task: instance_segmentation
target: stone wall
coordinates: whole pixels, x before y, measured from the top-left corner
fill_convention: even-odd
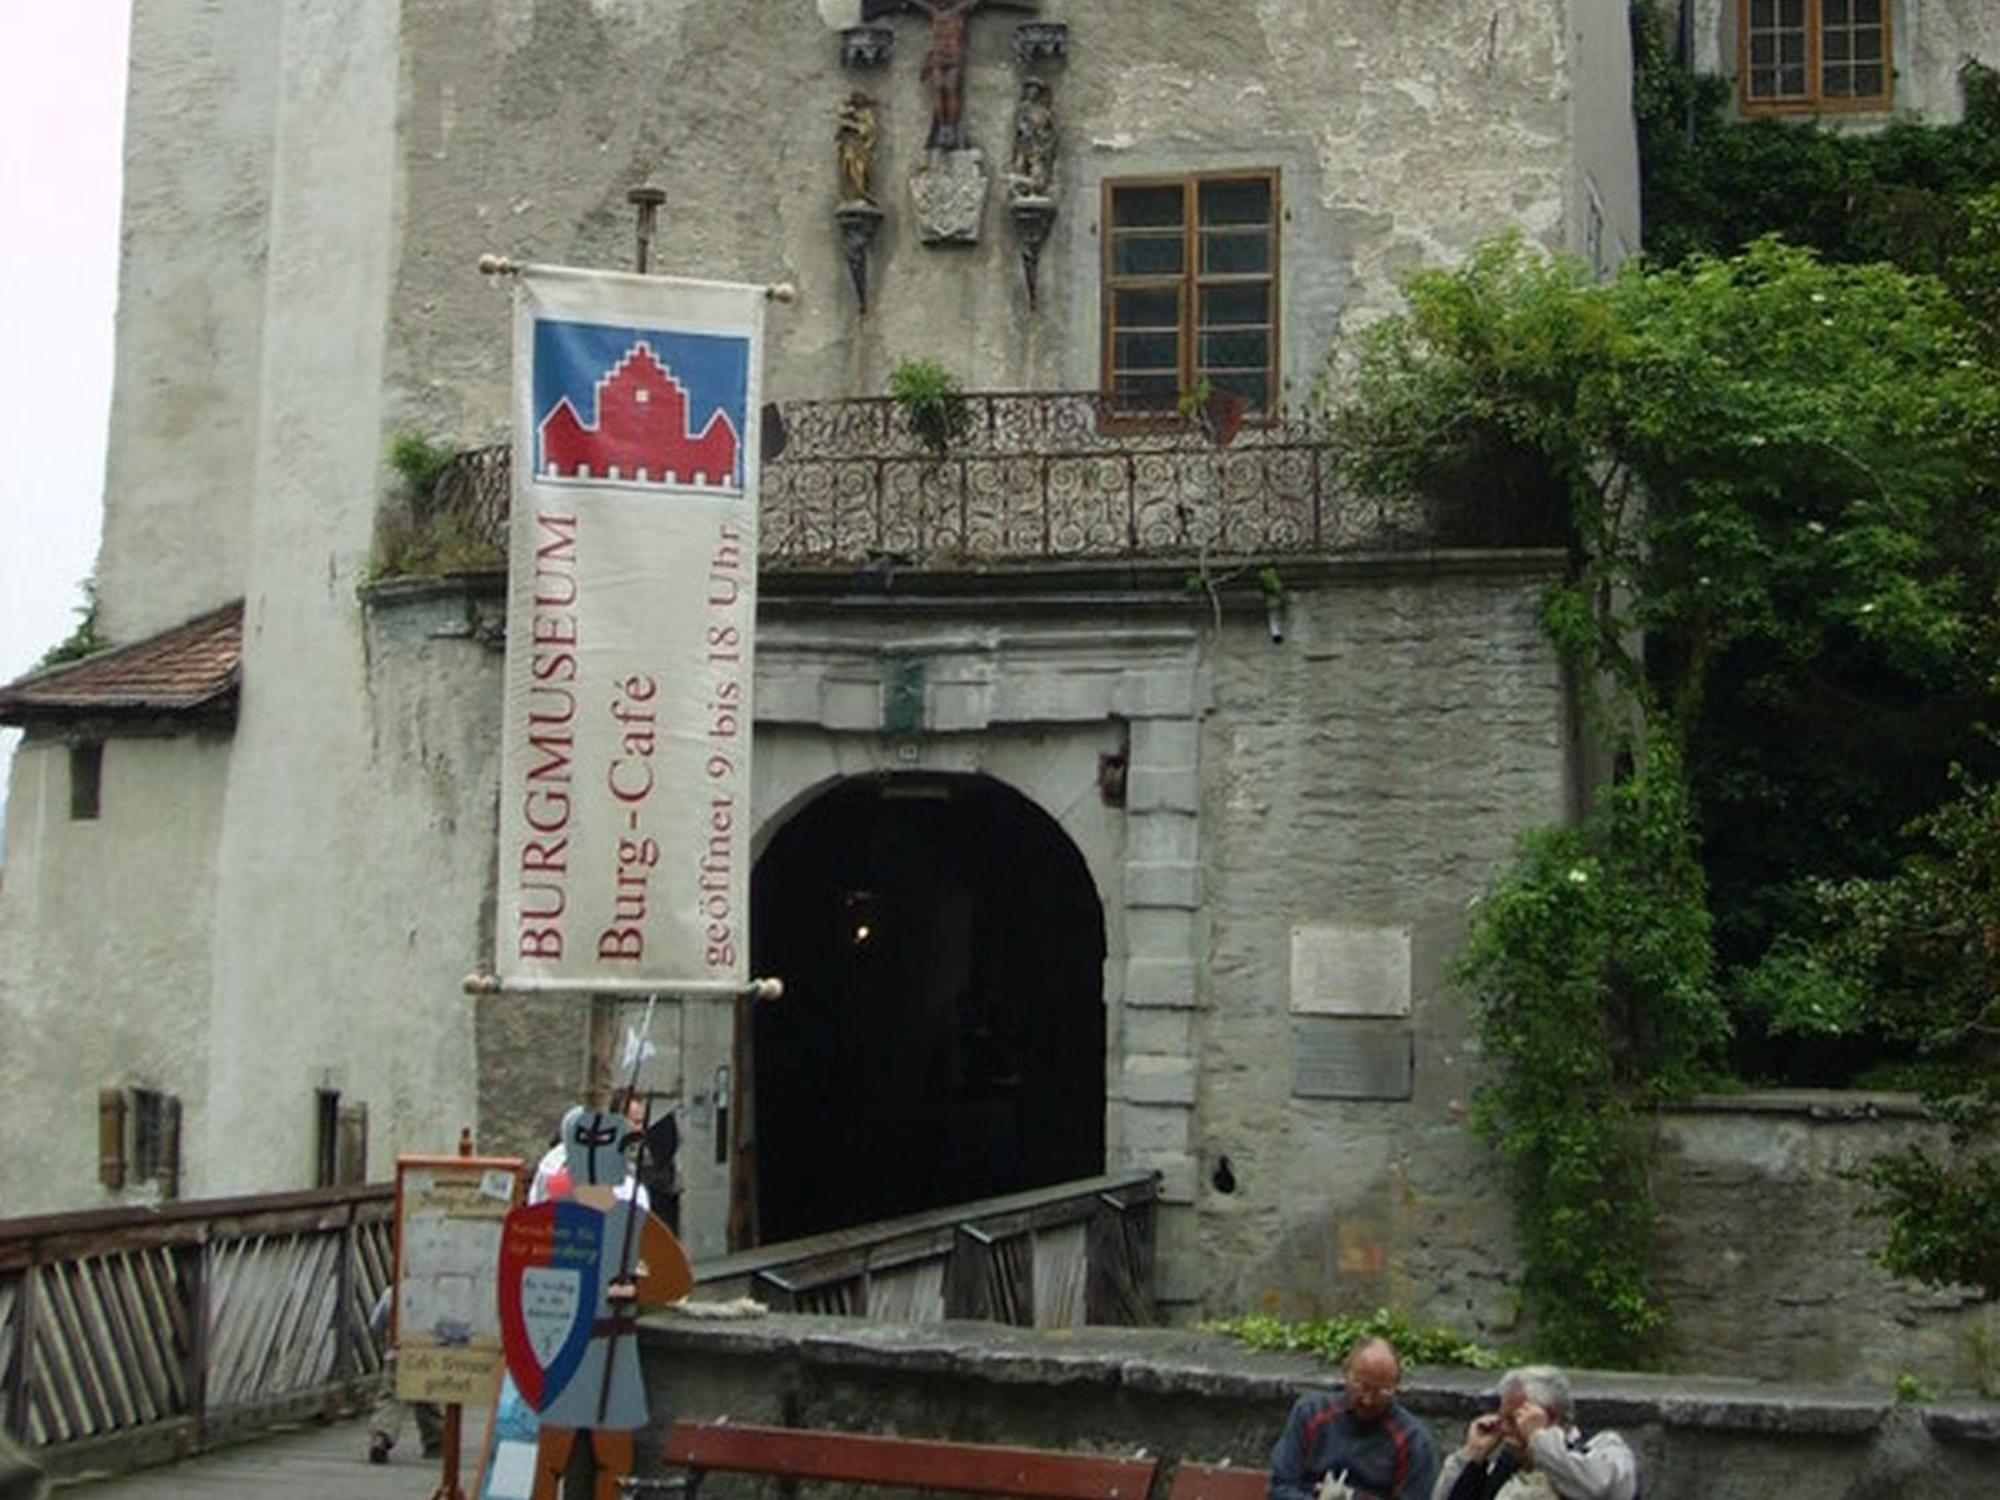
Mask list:
[[[1890,1384],[1903,1372],[1937,1388],[1979,1389],[2000,1396],[2000,1310],[1968,1289],[1931,1289],[1890,1275],[1874,1263],[1887,1227],[1862,1215],[1867,1195],[1848,1175],[1873,1157],[1919,1145],[1935,1151],[1945,1145],[1946,1130],[1924,1118],[1912,1097],[1802,1091],[1705,1098],[1656,1118],[1654,1168],[1662,1225],[1662,1289],[1674,1314],[1674,1362],[1686,1368],[1732,1368],[1748,1376]]]
[[[1513,1303],[1503,1284],[1511,1230],[1488,1157],[1461,1123],[1477,1065],[1467,1052],[1464,1002],[1445,983],[1469,905],[1505,866],[1520,832],[1565,818],[1575,778],[1564,679],[1536,616],[1552,560],[1506,568],[1491,560],[1479,570],[1402,572],[1385,566],[1320,589],[1290,588],[1284,642],[1247,621],[1224,633],[1215,653],[1213,710],[1202,731],[1209,939],[1202,990],[1198,1147],[1199,1257],[1206,1310],[1349,1311],[1401,1303],[1488,1335],[1506,1331]],[[1313,1097],[1299,1072],[1314,1056],[1388,1046],[1406,1036],[1415,1055],[1407,1086],[1368,1097]],[[1317,997],[1298,965],[1300,933],[1340,945],[1385,946],[1395,959],[1377,994]],[[1233,1187],[1217,1186],[1227,1156]]]
[[[1295,1394],[1328,1383],[1330,1372],[1303,1356],[1258,1355],[1211,1334],[1097,1329],[1056,1336],[968,1323],[904,1329],[824,1319],[771,1317],[730,1324],[667,1316],[650,1321],[641,1338],[657,1425],[640,1439],[641,1470],[653,1461],[667,1414],[1092,1451],[1263,1467]],[[1926,1500],[1988,1500],[2000,1451],[2000,1407],[1988,1402],[1898,1407],[1890,1393],[1760,1385],[1745,1381],[1583,1373],[1575,1379],[1580,1413],[1587,1427],[1621,1430],[1638,1454],[1647,1500],[1770,1500],[1791,1495],[1866,1500],[1885,1494],[1922,1494]],[[1407,1373],[1402,1400],[1432,1431],[1444,1452],[1456,1446],[1492,1375],[1415,1368]],[[772,1493],[768,1484],[716,1475],[704,1480],[703,1493],[725,1500]]]

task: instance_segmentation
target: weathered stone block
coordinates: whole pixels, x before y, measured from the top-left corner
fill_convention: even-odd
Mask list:
[[[1199,710],[1199,684],[1197,671],[1191,667],[1132,671],[1122,674],[1113,699],[1115,711],[1132,720],[1155,718],[1194,717]]]
[[[1198,759],[1199,724],[1191,718],[1139,719],[1130,725],[1130,752],[1133,765],[1140,767],[1176,767],[1193,765]]]
[[[881,728],[882,689],[879,681],[824,678],[819,685],[818,723],[829,729],[875,732]]]
[[[1201,906],[1203,885],[1200,866],[1190,863],[1129,863],[1125,873],[1125,894],[1128,907],[1158,907],[1194,910]]]
[[[1151,1009],[1131,1008],[1123,1014],[1123,1051],[1128,1055],[1193,1056],[1193,1014],[1187,1009]]]
[[[1127,772],[1126,803],[1128,810],[1142,812],[1158,809],[1195,813],[1200,807],[1200,783],[1198,771],[1193,765],[1169,768],[1134,766]]]
[[[1199,856],[1199,819],[1194,813],[1156,809],[1140,813],[1128,812],[1126,823],[1127,857],[1134,862],[1194,862]]]
[[[1048,722],[1098,722],[1110,718],[1118,676],[1109,670],[1069,670],[1024,672],[1004,676],[995,689],[991,715],[996,722],[1023,723]]]
[[[1191,960],[1179,959],[1133,957],[1126,966],[1124,1001],[1127,1007],[1192,1008],[1198,1004],[1195,969]]]
[[[1120,1081],[1120,1091],[1126,1101],[1136,1104],[1167,1104],[1190,1108],[1195,1103],[1195,1074],[1192,1059],[1185,1057],[1127,1053]]]
[[[1144,1155],[1154,1153],[1186,1153],[1191,1148],[1192,1130],[1192,1110],[1185,1105],[1124,1103],[1110,1105],[1110,1114],[1122,1117],[1120,1135],[1124,1149]]]
[[[993,687],[989,682],[938,682],[933,685],[929,701],[930,727],[937,732],[974,731],[986,728],[992,720]]]
[[[1123,1156],[1123,1164],[1130,1169],[1152,1171],[1160,1173],[1160,1200],[1165,1203],[1190,1204],[1195,1202],[1198,1164],[1194,1155],[1185,1151],[1148,1151],[1128,1149]]]

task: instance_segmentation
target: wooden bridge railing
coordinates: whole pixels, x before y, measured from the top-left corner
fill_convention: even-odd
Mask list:
[[[373,1185],[0,1221],[0,1426],[27,1447],[76,1453],[119,1447],[126,1463],[193,1452],[248,1428],[351,1405],[369,1393],[383,1356],[369,1329],[369,1312],[391,1274],[392,1189]]]
[[[1074,1181],[769,1246],[696,1265],[698,1296],[749,1295],[779,1310],[857,1316],[892,1322],[926,1322],[949,1318],[976,1318],[1024,1326],[1063,1327],[1085,1324],[1145,1325],[1153,1322],[1153,1214],[1158,1178],[1146,1171]]]
[[[59,1468],[128,1466],[192,1453],[281,1421],[349,1409],[372,1397],[384,1356],[369,1327],[369,1310],[392,1274],[393,1189],[382,1184],[0,1221],[0,1428]],[[749,1294],[777,1308],[912,1322],[967,1316],[1032,1326],[1151,1323],[1153,1174],[1130,1173],[1071,1182],[762,1248],[697,1266],[697,1297]]]

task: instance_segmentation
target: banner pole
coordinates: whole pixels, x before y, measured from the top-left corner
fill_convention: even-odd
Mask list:
[[[611,1284],[615,1286],[629,1277],[635,1225],[642,1212],[639,1202],[646,1141],[642,1130],[632,1172],[633,1192],[627,1204],[616,1275]],[[614,1302],[610,1309],[612,1326],[605,1358],[597,1411],[597,1426],[603,1423],[608,1407],[608,1398],[619,1340],[627,1330],[626,1323],[636,1318],[636,1308]],[[657,1000],[657,996],[648,998],[642,1022],[633,1047],[633,1057],[625,1092],[626,1108],[636,1094],[640,1073],[650,1039],[650,1030]],[[646,1118],[650,1122],[649,1105]]]
[[[739,998],[777,1000],[785,993],[782,980],[770,977],[739,981],[685,981],[573,979],[546,979],[533,976],[498,976],[475,972],[464,977],[462,988],[470,995],[542,995],[565,994],[628,1001],[656,998],[664,1000],[731,1000]]]

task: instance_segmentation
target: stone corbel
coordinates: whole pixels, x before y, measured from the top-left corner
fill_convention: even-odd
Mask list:
[[[854,25],[840,31],[841,58],[843,66],[855,69],[869,69],[886,65],[892,53],[894,42],[893,28],[879,25]]]

